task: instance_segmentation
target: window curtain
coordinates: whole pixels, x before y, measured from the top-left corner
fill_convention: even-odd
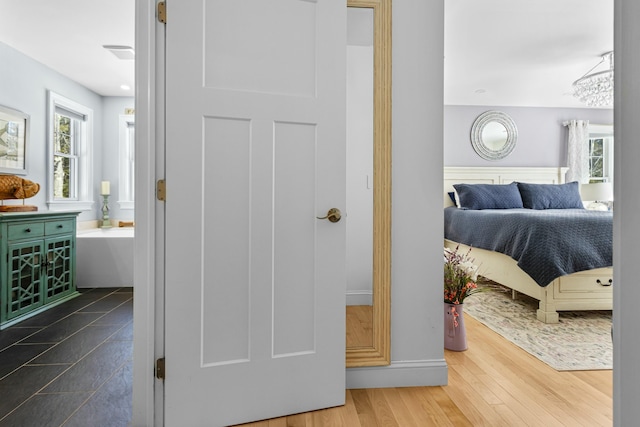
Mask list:
[[[567,165],[569,169],[566,175],[566,182],[578,181],[580,183],[587,183],[589,178],[589,155],[588,151],[589,141],[589,120],[572,120],[563,124],[568,127],[568,145]]]

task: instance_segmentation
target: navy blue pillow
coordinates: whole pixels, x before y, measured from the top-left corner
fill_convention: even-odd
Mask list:
[[[455,197],[455,193],[453,192],[448,192],[448,195],[455,207],[456,205],[457,207],[457,203]]]
[[[575,181],[570,183],[560,184],[532,184],[519,182],[517,183],[522,199],[525,208],[536,209],[540,210],[545,209],[585,209],[579,193],[579,183]]]
[[[477,210],[486,209],[498,209],[523,208],[523,204],[521,196],[516,183],[506,184],[507,185],[481,184],[457,184],[453,185],[457,192],[460,205],[460,208]]]

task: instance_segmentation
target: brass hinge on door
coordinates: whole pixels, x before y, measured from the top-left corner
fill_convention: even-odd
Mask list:
[[[165,2],[159,2],[157,5],[157,15],[158,21],[164,24],[166,24],[166,6]]]
[[[165,358],[160,358],[156,360],[156,365],[155,370],[156,378],[163,380],[165,379]]]
[[[157,199],[161,201],[166,201],[166,185],[165,180],[162,180],[162,179],[157,181],[157,185],[156,189],[157,195]]]

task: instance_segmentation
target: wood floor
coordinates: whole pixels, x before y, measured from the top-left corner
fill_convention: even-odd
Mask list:
[[[423,387],[353,390],[347,390],[345,406],[253,423],[243,425],[247,427],[321,427],[336,426],[356,427],[397,426],[401,427],[420,426],[509,426],[539,426],[543,427],[562,426],[612,426],[612,370],[558,372],[504,339],[467,315],[465,319],[470,350],[463,352],[444,352],[449,368],[449,385],[441,387]]]

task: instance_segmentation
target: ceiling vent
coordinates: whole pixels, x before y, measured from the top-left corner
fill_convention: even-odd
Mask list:
[[[122,60],[134,60],[135,56],[134,50],[131,46],[113,45],[104,45],[102,46],[113,54],[118,58]]]

